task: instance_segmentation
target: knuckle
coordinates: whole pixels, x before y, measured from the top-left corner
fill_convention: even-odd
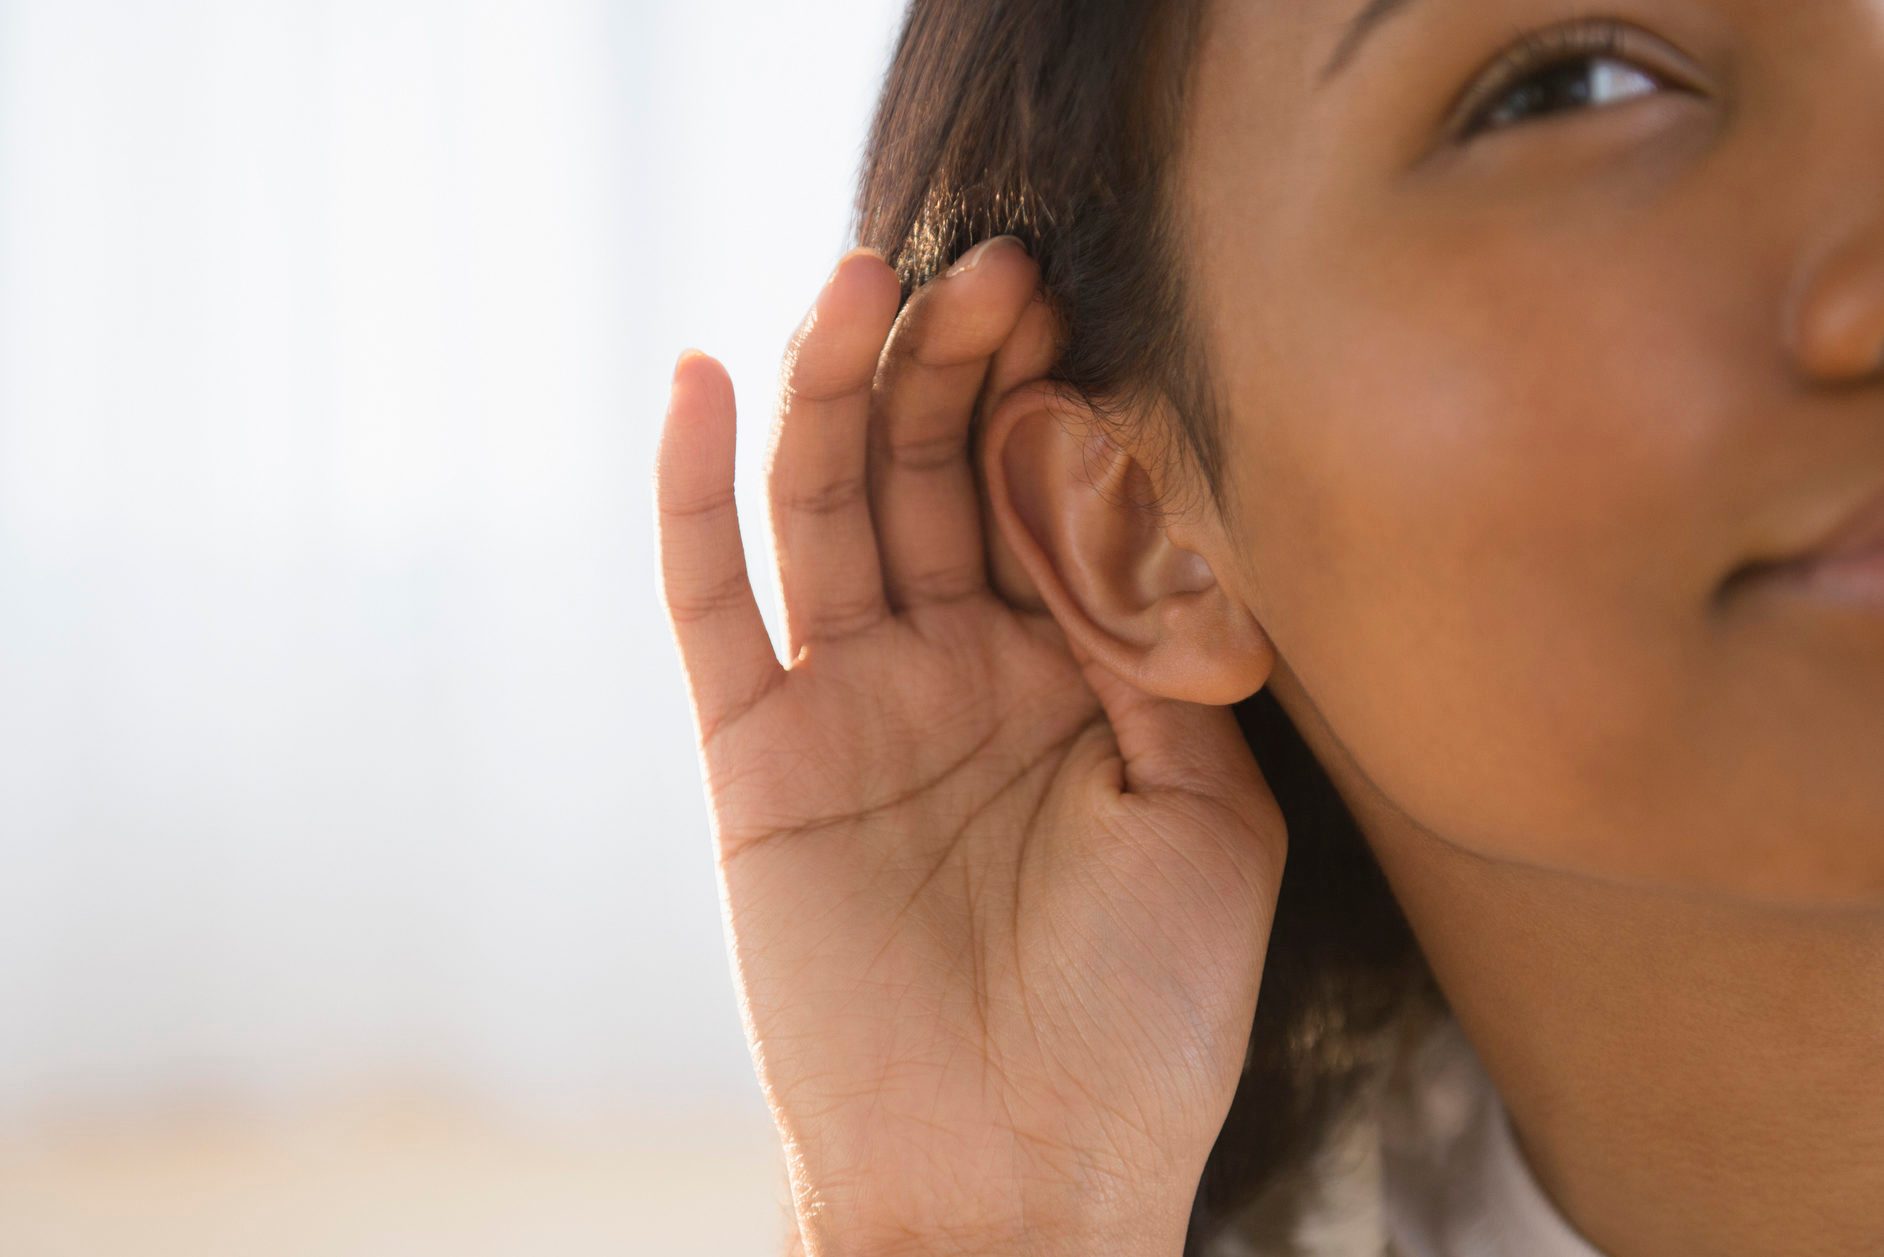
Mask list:
[[[863,501],[867,491],[866,477],[858,475],[840,478],[811,490],[799,491],[786,487],[779,488],[774,497],[781,508],[793,515],[828,516],[856,506]]]
[[[670,595],[668,605],[670,619],[678,626],[695,624],[739,606],[750,594],[750,588],[744,571],[730,574],[707,588],[677,592]]]
[[[780,371],[780,407],[787,410],[799,404],[829,402],[857,392],[869,385],[874,373],[875,361],[863,366],[846,362],[835,352],[836,346],[808,342],[808,333],[802,333],[787,350]]]
[[[887,607],[881,598],[873,592],[823,599],[813,612],[807,613],[801,640],[805,642],[830,642],[862,632],[872,627],[887,614]]]
[[[664,493],[660,498],[662,515],[670,519],[687,519],[711,516],[734,508],[736,498],[733,490],[729,485],[698,498],[683,498],[671,493]]]
[[[959,467],[965,465],[968,445],[966,432],[953,432],[940,435],[923,437],[901,437],[891,433],[885,437],[884,451],[890,463],[899,470],[919,473]]]
[[[979,593],[983,585],[983,574],[980,563],[953,564],[905,574],[895,581],[896,600],[903,604],[937,604],[957,601]]]

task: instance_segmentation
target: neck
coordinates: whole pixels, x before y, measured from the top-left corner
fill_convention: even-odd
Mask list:
[[[1449,1001],[1504,1100],[1521,1148],[1540,1185],[1574,1227],[1609,1257],[1737,1257],[1789,1252],[1846,1257],[1884,1253],[1884,913],[1812,913],[1713,902],[1634,889],[1479,858],[1387,817],[1363,817],[1364,828]]]

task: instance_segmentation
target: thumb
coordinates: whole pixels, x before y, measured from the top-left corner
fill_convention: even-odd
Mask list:
[[[1288,846],[1286,821],[1231,708],[1154,696],[1117,675],[1069,640],[1073,655],[1109,719],[1121,756],[1124,794],[1150,804],[1167,838],[1182,837],[1192,850],[1224,857],[1267,897],[1271,914]]]
[[[1124,764],[1127,792],[1183,791],[1228,800],[1253,790],[1273,807],[1273,798],[1231,708],[1162,697],[1144,691],[1106,667],[1069,636],[1066,641],[1088,684],[1102,704],[1115,735]]]

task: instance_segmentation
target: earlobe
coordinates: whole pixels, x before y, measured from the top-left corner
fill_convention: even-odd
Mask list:
[[[1196,512],[1174,517],[1158,511],[1159,488],[1142,458],[1113,441],[1095,415],[1049,380],[1032,380],[1000,397],[986,416],[978,458],[995,536],[990,538],[997,575],[1004,561],[1016,567],[1065,633],[1086,653],[1148,694],[1224,706],[1250,696],[1265,683],[1275,659],[1269,639],[1218,570],[1230,554],[1220,525]]]

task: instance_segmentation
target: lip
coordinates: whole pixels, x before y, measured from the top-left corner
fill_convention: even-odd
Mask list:
[[[1755,565],[1751,574],[1791,590],[1884,609],[1884,492],[1879,490],[1842,516],[1822,540],[1803,553]]]

